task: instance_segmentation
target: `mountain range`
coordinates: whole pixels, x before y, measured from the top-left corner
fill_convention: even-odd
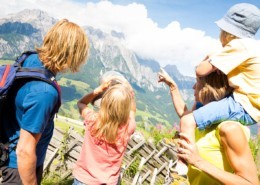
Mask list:
[[[99,78],[104,72],[112,70],[117,71],[124,75],[133,87],[136,95],[137,111],[136,119],[139,125],[146,127],[146,125],[155,125],[160,123],[166,126],[170,126],[179,120],[174,110],[168,88],[158,82],[158,73],[161,67],[159,62],[154,60],[150,60],[142,58],[132,51],[127,48],[124,43],[124,34],[113,31],[107,33],[93,27],[83,26],[82,28],[85,30],[90,42],[90,54],[87,63],[83,65],[78,73],[74,74],[69,73],[65,74],[59,74],[57,78],[62,90],[62,106],[59,113],[64,116],[70,117],[76,119],[80,119],[76,106],[76,102],[81,96],[95,88],[99,83]],[[46,13],[40,10],[33,9],[33,10],[26,9],[15,14],[6,15],[4,18],[0,19],[0,59],[3,61],[12,61],[24,51],[29,50],[33,50],[36,46],[40,46],[44,36],[48,30],[57,20]],[[183,96],[189,107],[194,99],[192,86],[195,82],[195,78],[182,75],[175,65],[167,65],[163,67],[176,82],[180,89]]]

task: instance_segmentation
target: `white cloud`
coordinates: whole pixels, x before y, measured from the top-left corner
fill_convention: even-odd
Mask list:
[[[207,53],[215,50],[220,46],[218,41],[205,35],[203,31],[190,28],[181,28],[181,24],[173,20],[173,21],[163,28],[158,27],[157,23],[149,18],[146,7],[141,4],[133,3],[126,6],[112,4],[110,1],[102,1],[98,3],[78,3],[67,0],[54,0],[50,1],[44,0],[1,0],[0,9],[2,10],[0,16],[19,11],[28,8],[36,8],[46,11],[50,15],[56,18],[67,18],[72,21],[76,22],[81,25],[89,25],[107,32],[114,30],[125,34],[126,41],[127,46],[144,58],[157,60],[163,66],[167,64],[175,64],[182,73],[188,75],[194,75],[194,67],[204,58]]]

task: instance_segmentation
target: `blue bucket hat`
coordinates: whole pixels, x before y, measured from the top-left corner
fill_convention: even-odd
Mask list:
[[[223,30],[231,34],[240,38],[250,38],[254,37],[260,26],[260,10],[255,6],[251,4],[245,3],[240,3],[231,7],[225,15],[224,17],[217,21],[216,22],[217,25]]]

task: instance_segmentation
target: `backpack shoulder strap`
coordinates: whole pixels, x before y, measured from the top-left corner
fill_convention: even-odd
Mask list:
[[[15,65],[22,66],[22,65],[26,58],[32,54],[37,54],[37,52],[35,51],[26,51],[24,52],[19,56],[16,58],[14,66]]]
[[[55,107],[54,113],[57,113],[61,105],[61,89],[57,82],[55,78],[55,75],[49,70],[43,67],[36,68],[32,68],[22,67],[23,62],[27,59],[26,58],[32,54],[37,54],[37,52],[35,51],[27,51],[23,53],[22,52],[21,56],[16,59],[16,61],[15,65],[19,66],[18,67],[15,79],[24,79],[22,78],[31,79],[37,79],[45,82],[51,85],[57,90],[58,94],[58,102]]]

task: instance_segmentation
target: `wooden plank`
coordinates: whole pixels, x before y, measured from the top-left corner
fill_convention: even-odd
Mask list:
[[[147,179],[150,175],[151,174],[151,170],[149,170],[143,175],[142,179],[142,183],[141,181],[142,185],[144,181],[147,180]]]
[[[161,159],[156,156],[153,156],[153,157],[156,161],[158,163],[161,165],[163,165],[163,162],[160,160]]]
[[[69,152],[74,146],[78,144],[78,140],[74,139],[71,143],[70,142],[68,148],[66,152]]]
[[[80,153],[79,153],[73,149],[74,150],[69,151],[68,154],[69,156],[75,160],[76,160],[80,157]]]
[[[55,139],[59,141],[63,141],[62,140],[64,136],[65,132],[60,129],[56,128],[55,127],[52,139]]]
[[[143,151],[145,150],[139,149],[138,154],[143,157],[145,158],[149,156],[149,154],[145,152]]]
[[[159,164],[163,165],[164,161],[163,161],[159,158],[164,152],[168,150],[168,148],[167,147],[163,147],[154,157],[154,158]]]
[[[44,166],[43,171],[48,167],[49,167],[49,166],[53,160],[56,156],[58,151],[59,151],[59,148],[57,148],[52,154],[47,162],[44,162]]]
[[[156,178],[158,170],[156,167],[153,172],[152,178],[150,182],[150,185],[154,185],[155,183]]]
[[[143,151],[143,146],[141,146],[138,150],[139,155],[141,155],[145,157],[149,156],[150,155],[150,151],[149,153],[144,150]]]
[[[60,146],[62,142],[58,140],[55,139],[55,135],[51,140],[49,145],[50,145],[56,148]]]
[[[128,142],[128,143],[131,148],[134,147],[137,143],[132,139],[131,138]]]
[[[155,156],[155,157],[159,158],[164,152],[168,150],[168,147],[164,146]]]
[[[140,176],[140,172],[144,164],[145,158],[141,158],[141,161],[139,165],[138,170],[133,180],[132,185],[136,185],[138,182],[138,180]]]
[[[68,171],[64,173],[61,177],[62,181],[63,180],[67,178],[71,175],[72,175],[72,170],[68,170]]]
[[[131,165],[137,158],[137,156],[135,156],[126,166],[124,170],[127,170]]]
[[[74,150],[79,153],[81,152],[82,148],[82,146],[78,145],[81,143],[79,143],[75,146],[74,146],[73,150]]]
[[[151,159],[153,155],[154,155],[156,151],[154,150],[146,159],[144,162],[144,164]]]
[[[79,142],[83,143],[84,141],[84,137],[74,131],[73,130],[70,134],[71,137],[73,137],[73,139],[77,139]]]
[[[159,174],[165,167],[166,169],[167,164],[166,161],[158,170],[157,174]]]
[[[127,155],[131,155],[131,154],[142,146],[145,142],[145,140],[144,140],[140,142],[132,148],[132,149],[127,152]]]

